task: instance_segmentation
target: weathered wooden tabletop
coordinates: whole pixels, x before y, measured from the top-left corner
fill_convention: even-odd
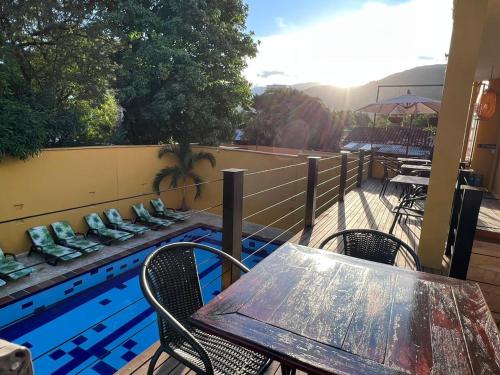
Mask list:
[[[404,164],[399,167],[403,170],[415,170],[424,171],[428,171],[430,172],[432,168],[430,165],[409,164]]]
[[[426,159],[410,158],[400,157],[396,159],[398,160],[397,161],[402,163],[419,164],[430,164],[432,160]]]
[[[405,175],[397,175],[391,179],[391,182],[403,184],[412,184],[424,186],[428,186],[429,184],[429,179],[428,177],[424,177]]]
[[[500,335],[477,284],[436,275],[406,270],[293,244],[285,244],[192,316],[192,322],[199,327],[246,347],[267,355],[275,360],[313,374],[500,374]]]

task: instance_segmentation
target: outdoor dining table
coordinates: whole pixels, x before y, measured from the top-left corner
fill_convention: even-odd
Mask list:
[[[432,167],[429,165],[410,164],[404,164],[399,168],[402,170],[410,170],[410,171],[414,170],[421,171],[425,171],[430,172]]]
[[[267,356],[290,368],[294,368],[314,374],[500,374],[500,337],[496,326],[479,287],[476,283],[381,264],[303,246],[287,243],[263,260],[250,271],[190,317],[193,324],[204,330]]]
[[[398,159],[397,157],[397,161],[404,164],[406,163],[411,164],[431,164],[432,161],[428,159],[424,159],[412,158],[399,157]]]
[[[429,178],[427,177],[423,177],[407,175],[398,175],[389,180],[393,183],[406,184],[412,185],[427,186],[429,185]]]

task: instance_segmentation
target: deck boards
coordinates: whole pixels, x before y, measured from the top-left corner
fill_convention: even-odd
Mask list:
[[[384,197],[379,197],[379,192],[381,188],[380,180],[370,179],[365,181],[362,187],[350,191],[345,197],[344,202],[337,202],[317,217],[315,226],[311,229],[303,230],[294,236],[290,241],[299,244],[312,247],[319,247],[322,241],[329,235],[342,230],[355,228],[372,229],[388,232],[394,217],[391,211],[394,206],[398,203],[400,191],[394,184],[390,184]],[[421,228],[421,219],[408,219],[406,223],[397,224],[393,234],[417,251]],[[413,268],[412,261],[401,254],[397,260],[397,265],[401,267]],[[336,252],[337,243],[329,243],[326,248]],[[442,267],[446,267],[445,260]]]

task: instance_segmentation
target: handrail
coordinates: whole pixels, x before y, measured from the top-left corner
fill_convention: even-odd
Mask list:
[[[306,193],[306,191],[301,191],[301,192],[290,197],[282,200],[274,204],[263,209],[253,213],[243,218],[244,221],[248,220],[248,219],[257,215],[268,210],[277,206],[283,203],[299,196]]]
[[[243,196],[243,200],[244,199],[255,196],[259,194],[267,192],[284,186],[303,180],[307,179],[307,177],[303,177],[278,185],[274,186],[270,188],[264,189],[260,191],[249,194]]]
[[[304,218],[301,219],[301,220],[284,231],[277,236],[272,239],[259,248],[255,251],[250,254],[243,259],[242,258],[242,262],[254,255],[279,238],[290,231],[293,228],[304,221]]]
[[[302,165],[306,165],[307,163],[308,162],[305,162],[301,163],[280,167],[264,170],[254,172],[246,173],[245,172],[245,176],[250,176],[265,173],[289,168]]]
[[[341,168],[341,165],[337,165],[339,166],[335,166],[324,170],[318,172],[318,175],[320,175],[326,172],[336,169]]]
[[[302,205],[298,207],[286,214],[282,216],[276,220],[265,226],[248,236],[244,238],[243,238],[242,242],[253,237],[259,233],[280,221],[301,209],[305,207],[305,204]]]

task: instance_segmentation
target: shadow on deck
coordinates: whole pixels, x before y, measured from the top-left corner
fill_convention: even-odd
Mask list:
[[[347,194],[343,202],[337,202],[317,217],[313,228],[303,230],[294,236],[290,241],[301,245],[319,248],[322,241],[328,236],[341,230],[358,228],[367,229],[373,229],[388,233],[394,218],[392,210],[399,202],[400,190],[395,184],[390,184],[384,196],[379,198],[381,184],[379,180],[370,179],[365,182],[361,188],[354,189]],[[400,239],[417,251],[421,228],[421,219],[408,218],[408,220],[396,224],[393,235]],[[396,262],[399,267],[414,269],[413,262],[402,254],[399,254]],[[338,243],[332,242],[327,245],[326,249],[337,251]],[[445,259],[442,267],[446,267]]]

